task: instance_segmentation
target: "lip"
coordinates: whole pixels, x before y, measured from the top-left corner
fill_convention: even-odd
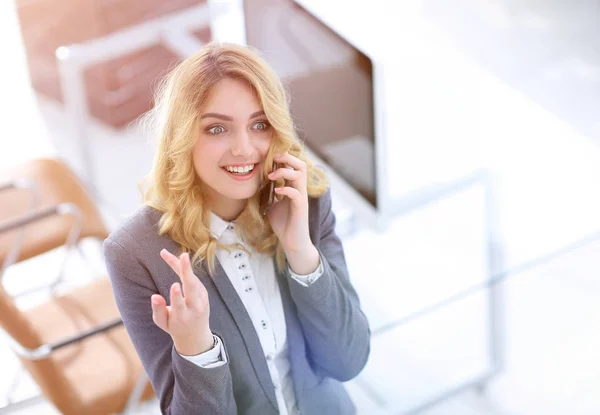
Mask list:
[[[251,179],[256,173],[258,169],[258,163],[255,163],[254,166],[253,170],[248,173],[244,175],[240,175],[228,172],[225,167],[221,167],[222,170],[231,178],[237,181],[245,181]],[[229,164],[226,166],[245,166],[253,163],[247,163],[245,164]]]

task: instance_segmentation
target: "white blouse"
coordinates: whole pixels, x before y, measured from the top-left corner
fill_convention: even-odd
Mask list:
[[[225,272],[243,303],[253,324],[261,344],[273,383],[280,413],[284,415],[293,415],[297,413],[297,409],[288,352],[285,318],[278,284],[275,271],[273,258],[269,255],[256,252],[239,238],[235,230],[235,223],[225,221],[211,212],[211,231],[221,244],[243,245],[250,255],[242,250],[233,249],[229,252],[223,249],[218,249],[216,255]],[[215,335],[215,347],[201,355],[183,357],[199,366],[207,368],[217,367],[228,362],[221,340]],[[323,274],[323,267],[321,261],[316,271],[308,275],[299,275],[290,270],[290,275],[302,285],[309,286]]]

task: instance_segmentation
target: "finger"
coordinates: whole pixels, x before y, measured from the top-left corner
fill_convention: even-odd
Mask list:
[[[302,194],[296,189],[292,187],[288,186],[284,186],[286,187],[278,187],[274,189],[276,193],[287,197],[293,201],[294,202],[298,202],[303,200]]]
[[[177,275],[181,277],[181,267],[179,258],[168,251],[168,250],[164,249],[160,251],[160,255],[162,259],[166,262]]]
[[[191,306],[198,303],[198,298],[199,284],[201,284],[197,277],[194,275],[188,253],[184,253],[180,256],[181,270],[182,272],[181,277],[183,286],[183,290],[185,298],[185,302],[187,306]]]
[[[177,311],[182,311],[186,308],[184,299],[182,293],[181,286],[179,283],[175,283],[171,286],[170,293],[170,301],[171,307]]]
[[[194,282],[194,287],[196,291],[196,297],[200,299],[205,298],[203,299],[208,299],[208,293],[204,285],[200,279],[194,274],[193,269],[190,258],[188,253],[186,259],[188,266],[187,265],[188,278]]]
[[[298,170],[293,170],[286,168],[279,168],[273,172],[268,175],[269,179],[273,180],[284,179],[290,181],[297,181],[303,178],[303,172]]]
[[[160,294],[156,294],[151,296],[152,317],[155,324],[160,328],[165,331],[167,331],[168,325],[168,313],[165,300]]]
[[[292,167],[295,170],[306,172],[307,168],[306,163],[298,158],[286,152],[287,153],[278,154],[274,156],[274,160],[279,163],[285,163]]]

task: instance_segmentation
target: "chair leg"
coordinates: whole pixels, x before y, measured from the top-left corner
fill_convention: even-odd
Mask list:
[[[141,398],[148,382],[148,377],[143,369],[131,393],[127,403],[124,410],[121,414],[124,415],[129,415],[134,413],[139,407],[141,402]]]
[[[79,256],[84,263],[89,272],[91,277],[94,278],[101,274],[94,265],[94,260],[89,254],[85,252],[80,243],[76,243],[75,247]],[[93,240],[94,243],[98,243],[98,252],[102,252],[102,244],[103,240],[95,238]],[[104,270],[104,274],[106,273]]]
[[[40,394],[39,395],[33,396],[20,401],[19,401],[2,406],[0,406],[0,415],[6,415],[13,414],[15,411],[24,409],[36,405],[40,404],[46,401],[45,397]]]
[[[39,403],[44,400],[44,397],[40,394],[24,399],[16,401],[13,397],[21,381],[22,377],[27,371],[23,367],[19,366],[12,376],[10,384],[4,396],[4,401],[2,405],[0,405],[0,414],[8,414],[20,409],[23,409]]]
[[[20,382],[22,376],[24,372],[24,368],[20,367],[15,372],[12,377],[12,379],[9,385],[8,389],[5,394],[5,401],[8,406],[14,402],[12,396],[15,392]]]

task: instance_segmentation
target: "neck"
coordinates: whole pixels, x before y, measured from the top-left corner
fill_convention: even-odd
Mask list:
[[[211,204],[211,208],[212,212],[221,218],[226,221],[232,221],[236,219],[242,212],[246,206],[247,200],[221,200]]]

